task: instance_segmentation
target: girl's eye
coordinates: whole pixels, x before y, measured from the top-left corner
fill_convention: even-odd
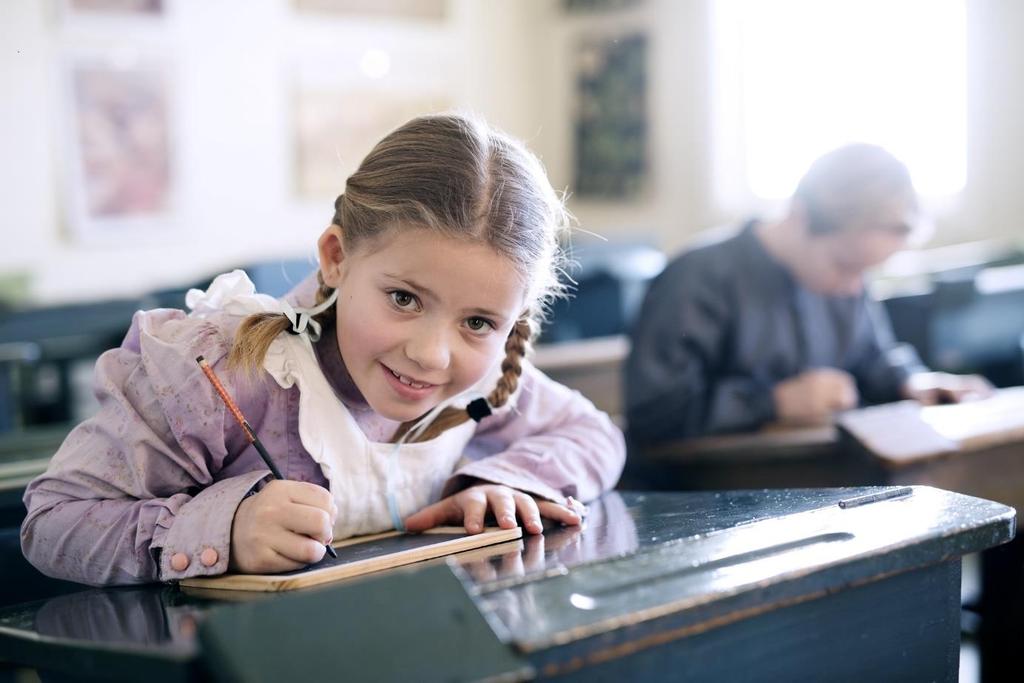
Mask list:
[[[478,317],[470,317],[466,322],[468,328],[475,332],[479,332],[494,329],[494,324],[484,318]]]
[[[399,308],[406,309],[416,303],[416,299],[415,296],[408,292],[401,290],[396,290],[388,293],[393,303]]]

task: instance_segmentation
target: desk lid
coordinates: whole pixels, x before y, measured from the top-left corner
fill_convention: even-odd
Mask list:
[[[1013,508],[976,498],[920,486],[678,493],[611,493],[592,503],[584,527],[563,527],[449,560],[449,567],[416,565],[406,571],[231,607],[159,585],[125,589],[96,589],[0,610],[0,659],[74,673],[93,672],[125,680],[182,680],[195,675],[199,657],[254,665],[247,642],[296,643],[331,666],[317,671],[341,672],[338,641],[341,633],[363,633],[362,640],[351,638],[346,653],[368,653],[366,642],[390,642],[399,634],[419,633],[427,641],[462,643],[489,654],[436,671],[507,672],[513,679],[527,674],[521,654],[646,627],[671,617],[674,628],[704,628],[951,559],[1003,543],[1014,536],[1015,514]],[[205,652],[196,641],[197,628],[211,635]],[[311,609],[323,629],[303,628]],[[247,624],[247,638],[234,639],[236,624]],[[438,646],[434,659],[447,662],[453,655]],[[394,671],[415,659],[404,657],[388,664]],[[366,609],[379,604],[379,618],[368,619]],[[285,655],[280,647],[259,652],[279,658]]]
[[[1006,542],[1015,532],[1015,510],[997,503],[927,487],[917,486],[808,490],[741,491],[676,494],[621,494],[628,514],[617,516],[617,526],[602,520],[595,536],[586,528],[576,541],[583,546],[563,564],[549,556],[533,571],[495,573],[488,577],[478,561],[462,566],[463,577],[487,617],[501,626],[510,642],[527,652],[560,645],[674,614],[682,627],[733,618],[750,610],[763,611],[900,572],[923,567]],[[622,529],[626,519],[634,525],[631,531]]]

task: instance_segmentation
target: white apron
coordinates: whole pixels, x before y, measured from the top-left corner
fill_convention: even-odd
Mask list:
[[[331,387],[321,370],[308,335],[284,332],[272,342],[262,365],[281,387],[287,389],[297,385],[299,392],[299,434],[303,446],[320,466],[338,508],[334,539],[394,529],[401,519],[438,500],[444,483],[452,474],[476,428],[476,423],[471,420],[448,430],[430,441],[400,445],[370,441]],[[217,277],[206,291],[191,290],[186,300],[195,317],[204,317],[216,310],[242,315],[259,312],[282,312],[281,302],[271,297],[255,293],[255,288],[243,271],[235,271]],[[471,390],[446,404],[463,405],[481,393]],[[493,383],[497,375],[491,371],[480,384]]]
[[[338,508],[338,514],[334,529],[334,539],[389,530],[395,527],[388,501],[389,487],[399,520],[439,499],[442,487],[454,470],[467,444],[475,432],[476,422],[469,421],[446,431],[430,441],[400,445],[370,441],[324,377],[308,337],[284,332],[272,343],[263,366],[283,388],[299,387],[299,433],[303,446],[321,467]]]

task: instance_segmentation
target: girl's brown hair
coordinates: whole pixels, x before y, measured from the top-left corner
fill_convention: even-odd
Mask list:
[[[517,388],[523,358],[528,352],[548,302],[564,290],[559,278],[563,256],[558,244],[568,225],[568,216],[559,197],[554,192],[539,161],[520,142],[468,115],[446,114],[415,118],[381,139],[346,182],[344,193],[336,199],[332,223],[340,227],[346,252],[377,239],[394,229],[434,229],[447,236],[486,244],[513,263],[528,289],[528,309],[512,328],[506,343],[500,378],[486,400],[493,409],[504,405]],[[276,314],[257,314],[242,321],[228,363],[255,373],[273,339],[291,326],[286,316]],[[413,441],[425,441],[469,419],[466,409],[447,408]],[[332,292],[318,272],[317,304],[323,302]],[[332,326],[335,313],[333,305],[316,317],[326,329]],[[400,439],[412,426],[405,422],[393,438]]]

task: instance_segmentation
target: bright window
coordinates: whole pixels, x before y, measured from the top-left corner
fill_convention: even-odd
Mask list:
[[[966,177],[966,13],[962,0],[713,0],[714,117],[716,188],[727,206],[755,198],[770,199],[788,197],[811,161],[822,153],[848,142],[872,142],[886,147],[908,164],[919,192],[926,197],[949,197],[963,188]]]

